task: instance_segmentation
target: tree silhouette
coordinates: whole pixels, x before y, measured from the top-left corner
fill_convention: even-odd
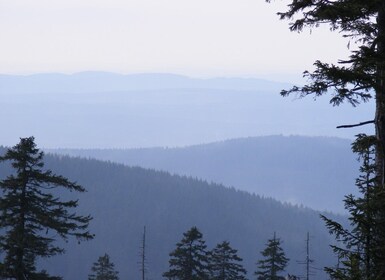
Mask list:
[[[14,172],[0,183],[1,196],[0,201],[0,225],[1,229],[0,248],[4,253],[1,268],[1,276],[19,280],[32,279],[61,279],[57,277],[50,277],[45,271],[37,272],[35,264],[38,257],[44,258],[63,253],[63,249],[53,244],[57,235],[65,240],[72,236],[78,239],[78,241],[94,238],[87,230],[91,216],[79,216],[69,210],[77,207],[78,202],[74,200],[63,201],[52,193],[57,188],[62,187],[70,191],[85,192],[83,187],[61,176],[53,174],[50,170],[43,171],[44,164],[43,159],[44,154],[36,148],[33,137],[28,138],[21,138],[18,144],[6,152],[4,156],[0,157],[0,162],[10,161]]]
[[[350,226],[348,230],[340,224],[324,216],[321,216],[325,221],[329,231],[335,235],[340,244],[331,246],[341,262],[337,268],[326,268],[333,279],[376,279],[376,269],[374,265],[377,252],[377,241],[374,237],[374,230],[376,229],[375,216],[379,211],[377,201],[376,197],[381,196],[376,187],[374,155],[375,151],[375,138],[364,135],[358,135],[357,139],[353,144],[353,151],[357,153],[362,163],[360,169],[361,175],[356,179],[356,184],[362,196],[347,195],[344,200],[346,209],[350,212]]]
[[[210,279],[215,280],[246,280],[246,271],[240,263],[243,260],[237,254],[237,250],[233,249],[228,241],[224,241],[216,246],[210,253],[210,259],[209,263],[210,271],[211,276]]]
[[[283,278],[277,274],[284,270],[289,260],[285,255],[284,251],[281,247],[281,242],[279,238],[276,238],[276,234],[274,233],[273,239],[269,239],[266,245],[266,247],[261,253],[264,259],[258,261],[258,269],[255,273],[258,280],[279,280]]]
[[[375,177],[374,192],[378,194],[374,199],[373,204],[377,206],[371,221],[372,232],[371,239],[376,249],[372,259],[371,269],[375,279],[385,279],[385,0],[343,0],[335,1],[313,0],[293,0],[288,6],[288,11],[278,13],[281,19],[293,20],[290,26],[291,31],[302,31],[304,27],[314,28],[324,24],[328,25],[332,31],[337,31],[351,41],[355,43],[355,47],[351,51],[350,56],[341,60],[336,64],[331,64],[318,61],[314,63],[315,69],[312,73],[305,70],[304,74],[310,81],[307,85],[300,87],[296,86],[289,90],[284,90],[280,93],[285,96],[291,93],[296,93],[301,96],[312,95],[319,96],[331,93],[330,103],[337,106],[346,101],[355,107],[362,102],[366,102],[375,97],[375,112],[372,120],[364,120],[360,123],[339,126],[341,129],[369,124],[374,124],[375,130],[375,154],[374,161]],[[355,264],[355,257],[351,256],[351,261]]]
[[[90,274],[88,277],[89,280],[119,280],[118,273],[114,268],[114,264],[111,262],[108,254],[104,254],[104,256],[99,257],[97,261],[93,265],[91,269],[91,270],[93,274]]]
[[[192,227],[190,230],[183,234],[183,239],[177,243],[177,247],[174,251],[170,253],[170,261],[169,259],[170,270],[164,273],[163,277],[170,279],[187,280],[201,280],[208,279],[208,260],[205,242],[202,238],[202,234],[200,232],[196,227]]]

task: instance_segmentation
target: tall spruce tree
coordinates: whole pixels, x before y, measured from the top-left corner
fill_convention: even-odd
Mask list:
[[[118,273],[115,269],[114,266],[113,262],[110,261],[110,258],[108,254],[104,254],[104,256],[99,257],[97,261],[93,265],[91,269],[92,273],[88,277],[89,280],[119,280]]]
[[[183,234],[183,239],[177,243],[176,247],[177,247],[174,251],[170,253],[170,261],[169,259],[170,270],[162,274],[166,279],[190,280],[203,280],[208,279],[209,275],[208,266],[208,254],[206,250],[206,246],[201,233],[196,227],[193,227],[189,230]]]
[[[353,143],[352,148],[362,162],[360,169],[360,175],[355,182],[361,195],[357,197],[352,195],[347,195],[344,200],[345,204],[345,208],[349,211],[350,215],[349,219],[351,224],[350,229],[346,229],[340,224],[322,215],[330,232],[335,235],[340,244],[331,246],[341,262],[337,268],[326,268],[333,279],[379,279],[375,277],[379,273],[374,265],[376,256],[379,255],[377,243],[378,241],[373,233],[376,228],[375,215],[379,211],[376,197],[382,194],[377,193],[375,173],[375,137],[362,134],[357,136],[357,140]]]
[[[61,279],[57,277],[51,277],[44,271],[38,272],[36,268],[36,260],[40,257],[44,258],[63,253],[63,249],[53,244],[58,236],[65,240],[72,236],[80,241],[93,238],[87,229],[91,216],[80,216],[70,210],[75,209],[79,203],[75,200],[62,201],[54,195],[54,189],[62,187],[70,191],[85,192],[83,187],[61,176],[53,174],[50,170],[43,171],[43,153],[37,149],[33,137],[21,138],[18,144],[6,152],[4,156],[0,157],[0,162],[9,161],[15,171],[4,180],[0,181],[0,235],[0,249],[3,257],[0,275],[5,278],[20,280],[27,280]]]
[[[241,264],[242,260],[237,254],[237,250],[232,248],[228,240],[216,245],[216,247],[209,253],[210,257],[209,265],[210,269],[210,280],[246,280],[246,271]]]
[[[289,260],[286,256],[281,246],[281,242],[279,238],[276,238],[275,232],[273,238],[268,240],[266,247],[261,253],[264,259],[258,261],[257,266],[258,264],[258,269],[255,273],[258,280],[279,280],[284,277],[277,275],[284,270]]]
[[[318,61],[314,64],[315,68],[313,72],[304,71],[304,75],[310,80],[309,84],[301,87],[296,86],[289,90],[284,90],[280,93],[285,96],[291,93],[297,93],[301,96],[311,95],[320,96],[328,93],[332,94],[330,101],[334,106],[346,102],[355,106],[362,102],[366,102],[374,97],[376,106],[373,120],[364,120],[360,123],[339,126],[345,128],[370,124],[375,124],[375,155],[374,159],[375,181],[373,192],[377,193],[372,202],[376,209],[370,221],[371,232],[370,237],[372,246],[376,253],[371,255],[372,261],[370,266],[374,279],[385,279],[385,0],[341,0],[335,1],[313,0],[292,0],[288,6],[288,11],[278,13],[281,19],[291,19],[290,30],[295,31],[302,31],[305,27],[314,28],[324,24],[329,26],[332,31],[336,31],[355,43],[355,47],[353,48],[349,57],[341,59],[337,64],[331,64]],[[356,263],[353,257],[352,262]]]

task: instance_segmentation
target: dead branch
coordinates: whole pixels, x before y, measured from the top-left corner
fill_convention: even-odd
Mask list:
[[[337,129],[342,128],[349,128],[361,126],[374,123],[376,122],[374,120],[370,120],[370,121],[361,122],[357,124],[347,125],[341,125],[336,127]]]

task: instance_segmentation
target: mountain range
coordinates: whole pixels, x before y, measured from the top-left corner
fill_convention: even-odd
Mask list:
[[[221,184],[259,195],[274,198],[278,200],[306,206],[317,210],[344,213],[343,199],[346,194],[355,192],[355,179],[358,175],[359,163],[350,148],[351,140],[327,137],[281,136],[275,136],[253,137],[223,141],[209,144],[177,148],[114,149],[56,149],[48,151],[60,154],[98,159],[169,172],[173,174],[192,177]]]
[[[313,272],[317,275],[312,279],[324,279],[323,266],[334,265],[338,262],[327,245],[334,242],[319,217],[319,212],[304,207],[294,206],[271,199],[200,180],[137,167],[130,167],[120,164],[89,159],[72,158],[65,156],[46,155],[45,159],[46,167],[79,183],[87,189],[87,193],[80,194],[59,192],[61,199],[74,198],[79,199],[78,214],[91,214],[94,218],[90,227],[95,236],[94,240],[79,244],[73,240],[62,244],[67,252],[63,255],[41,260],[40,265],[50,272],[63,276],[65,280],[73,280],[86,279],[93,262],[104,253],[108,253],[120,274],[121,279],[139,279],[139,256],[143,227],[147,226],[147,259],[148,279],[161,279],[161,274],[168,269],[168,254],[175,248],[175,244],[181,240],[183,232],[196,225],[201,231],[210,249],[223,240],[228,240],[243,259],[250,279],[256,268],[255,262],[261,258],[260,252],[269,238],[275,233],[283,240],[283,248],[291,261],[286,271],[303,276],[306,268],[298,263],[305,259],[306,243],[306,235],[308,231],[311,237],[310,246],[311,258],[315,260]],[[0,164],[0,179],[11,173],[9,165]],[[345,222],[344,218],[328,213],[329,217]],[[2,147],[0,155],[5,153]]]
[[[316,102],[310,97],[300,99],[296,96],[284,98],[279,95],[280,90],[291,88],[291,83],[281,83],[257,79],[225,78],[199,79],[169,74],[146,74],[124,75],[101,72],[87,72],[69,75],[59,74],[40,74],[24,76],[0,75],[0,126],[4,128],[0,141],[2,145],[13,145],[21,137],[35,136],[44,148],[127,148],[150,147],[178,147],[218,141],[235,138],[278,134],[289,135],[334,136],[342,138],[353,139],[355,134],[363,132],[371,133],[373,130],[371,126],[348,129],[335,129],[340,124],[353,124],[373,118],[374,105],[370,102],[353,108],[349,105],[343,104],[337,108],[330,105],[327,97],[317,98]]]

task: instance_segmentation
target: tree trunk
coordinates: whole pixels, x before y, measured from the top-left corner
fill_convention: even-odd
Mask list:
[[[376,154],[377,182],[378,192],[376,192],[376,200],[378,200],[376,208],[375,223],[376,232],[374,234],[376,245],[374,260],[375,276],[376,274],[377,279],[385,279],[385,229],[385,197],[384,193],[385,187],[385,1],[383,0],[380,4],[377,19],[378,30],[377,39],[378,39],[377,50],[378,59],[377,64],[377,69],[376,86],[375,90],[376,94],[376,132],[377,143]]]
[[[26,191],[27,187],[28,177],[26,169],[26,162],[24,165],[22,175],[23,173],[22,189],[21,193],[19,225],[18,240],[18,245],[16,259],[17,257],[16,272],[16,280],[26,280],[25,273],[25,266],[24,261],[25,249],[24,251],[26,241],[25,240],[25,220],[27,200],[26,197]]]
[[[380,58],[377,64],[376,90],[376,125],[377,149],[376,155],[377,177],[379,185],[383,186],[385,182],[385,174],[384,170],[385,166],[384,162],[385,156],[384,157],[385,145],[385,62],[383,59],[385,56],[385,1],[382,1],[381,7],[380,7],[377,19],[378,29],[378,38],[377,53]]]

